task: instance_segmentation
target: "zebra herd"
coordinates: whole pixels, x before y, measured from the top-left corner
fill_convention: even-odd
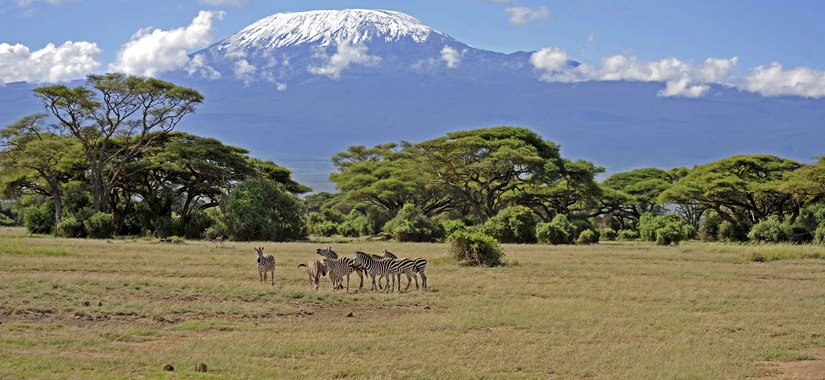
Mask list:
[[[397,290],[401,293],[401,276],[405,275],[407,279],[406,292],[414,279],[416,286],[419,290],[418,276],[422,279],[420,289],[427,290],[426,260],[422,258],[411,259],[399,258],[391,252],[385,250],[383,255],[369,254],[357,251],[354,258],[346,257],[341,257],[330,247],[316,249],[316,253],[324,259],[309,259],[306,263],[302,263],[297,266],[306,268],[311,287],[317,291],[321,277],[328,276],[333,286],[333,291],[345,288],[349,293],[349,282],[351,273],[356,273],[360,279],[359,290],[363,288],[365,276],[372,279],[371,291],[377,291],[382,290],[386,292]],[[256,248],[258,265],[261,282],[265,282],[267,272],[272,272],[272,283],[274,286],[274,272],[275,260],[273,256],[263,256],[263,248]],[[344,286],[344,279],[346,279],[346,286]],[[386,284],[381,284],[383,279]]]

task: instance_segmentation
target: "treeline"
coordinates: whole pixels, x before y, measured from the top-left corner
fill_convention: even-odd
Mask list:
[[[668,170],[648,168],[613,174],[600,183],[595,179],[605,169],[587,161],[573,161],[560,156],[558,146],[526,128],[498,127],[449,133],[445,136],[420,143],[385,144],[370,148],[354,146],[332,158],[338,170],[330,177],[340,190],[339,194],[317,194],[307,197],[309,229],[313,234],[355,236],[386,234],[403,241],[440,241],[459,229],[482,233],[507,243],[591,244],[600,240],[644,240],[673,245],[681,240],[781,242],[825,242],[825,157],[810,165],[770,155],[738,155],[689,169],[679,168]]]
[[[272,162],[255,159],[245,149],[224,145],[218,140],[172,131],[204,99],[197,91],[154,79],[116,74],[90,75],[85,86],[71,88],[61,85],[37,88],[34,93],[43,103],[47,113],[27,116],[0,131],[0,190],[5,198],[0,223],[10,225],[23,223],[32,233],[53,233],[59,236],[105,238],[117,235],[136,235],[162,237],[260,239],[276,240],[301,239],[307,236],[301,201],[294,195],[309,192],[309,188],[292,180],[290,171]]]
[[[43,102],[46,113],[27,116],[0,131],[0,189],[3,195],[0,225],[24,224],[33,233],[53,233],[60,236],[104,238],[119,235],[247,240],[300,240],[310,235],[391,238],[403,241],[437,242],[458,234],[467,247],[493,241],[508,243],[590,244],[603,240],[647,240],[669,245],[685,240],[821,243],[825,240],[825,157],[810,165],[770,155],[741,155],[690,168],[645,168],[612,175],[600,182],[595,179],[606,170],[592,162],[562,158],[559,146],[528,129],[508,126],[455,132],[421,143],[390,143],[373,147],[353,146],[331,158],[337,170],[330,177],[340,192],[314,194],[298,199],[310,189],[292,180],[290,171],[272,162],[251,158],[246,150],[173,129],[204,100],[197,91],[155,79],[114,74],[90,75],[85,86],[71,88],[62,85],[37,88],[33,94]]]

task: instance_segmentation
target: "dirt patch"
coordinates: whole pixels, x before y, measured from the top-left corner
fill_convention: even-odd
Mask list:
[[[790,361],[773,361],[761,363],[766,367],[765,375],[758,379],[806,379],[825,380],[825,349],[820,349],[813,352],[813,356],[818,359],[812,360]]]

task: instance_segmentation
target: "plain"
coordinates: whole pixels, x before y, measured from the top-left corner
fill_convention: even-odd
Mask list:
[[[495,268],[465,267],[448,258],[448,245],[383,242],[276,243],[194,242],[170,244],[147,240],[91,240],[30,236],[21,228],[0,229],[0,378],[114,378],[163,377],[162,364],[171,363],[179,377],[284,378],[733,378],[782,376],[809,378],[825,369],[825,260],[792,259],[753,263],[752,255],[782,252],[815,257],[825,255],[825,246],[760,246],[690,243],[668,248],[641,243],[604,243],[588,246],[503,245],[508,265]],[[388,249],[402,256],[428,258],[429,292],[412,290],[406,293],[334,292],[325,277],[318,292],[311,289],[304,269],[296,266],[327,245],[344,255]],[[277,260],[275,286],[259,283],[254,249],[260,245]],[[209,365],[206,375],[193,370],[200,361]],[[350,289],[358,287],[358,276],[352,276]]]

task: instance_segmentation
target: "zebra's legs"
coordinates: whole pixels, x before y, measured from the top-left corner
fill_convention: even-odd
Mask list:
[[[259,270],[260,283],[261,282],[263,285],[264,279],[263,275],[264,276],[263,272]]]
[[[275,278],[274,268],[271,272],[271,285],[274,286],[274,276]]]
[[[422,288],[425,292],[427,289],[427,278],[424,272],[421,272],[420,275],[421,275],[422,283]]]
[[[412,282],[411,277],[415,277],[416,276],[411,276],[409,272],[408,272],[404,274],[406,274],[408,281],[405,291],[406,292],[408,291],[411,283]],[[399,276],[399,293],[400,291],[400,274]],[[417,279],[416,282],[417,284]]]
[[[360,279],[359,290],[363,288],[364,282],[364,275],[361,270],[358,270],[357,273]]]

